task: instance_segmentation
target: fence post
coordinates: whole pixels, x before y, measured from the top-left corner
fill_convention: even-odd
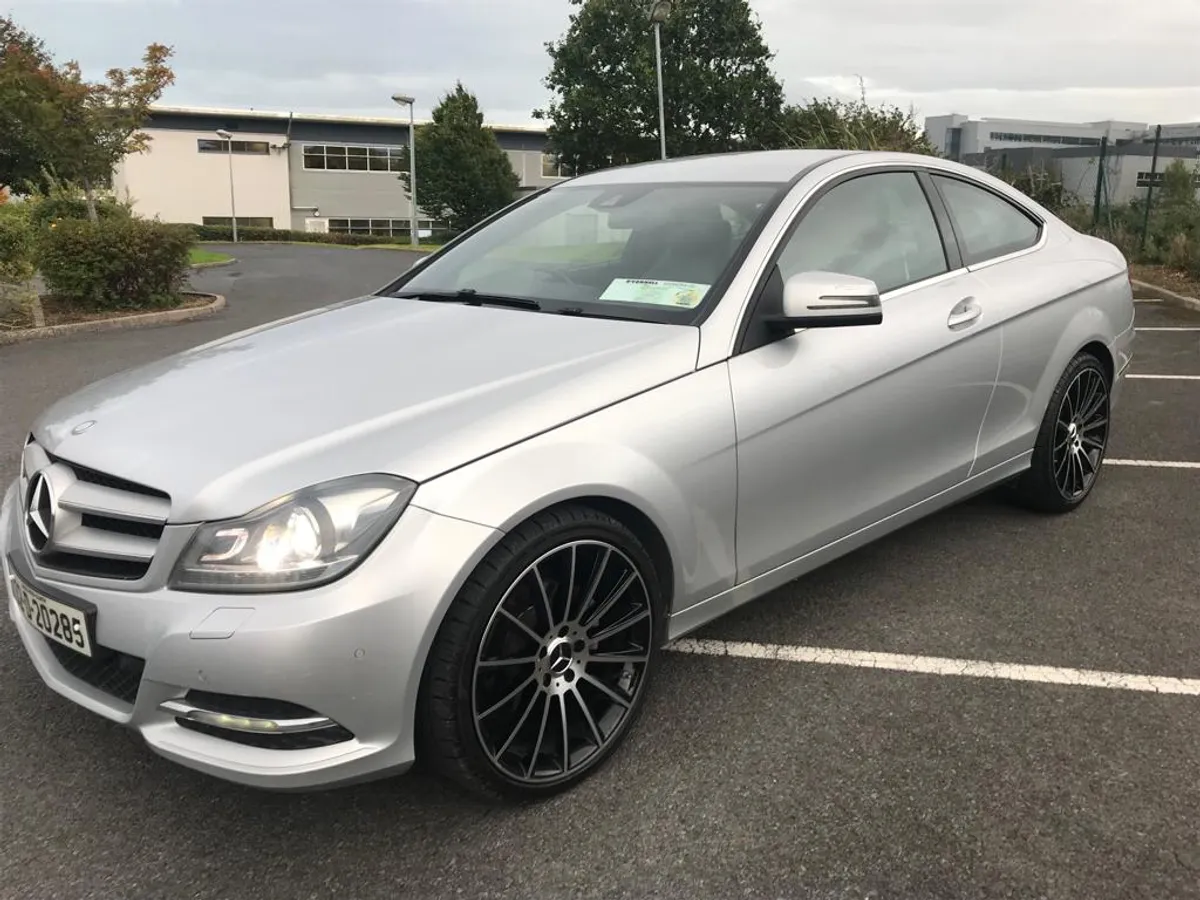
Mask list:
[[[1097,175],[1095,191],[1092,227],[1094,231],[1099,224],[1102,190],[1105,178],[1108,138],[1105,134],[1101,139],[1097,167]]]
[[[1151,211],[1155,177],[1157,173],[1157,167],[1162,128],[1161,124],[1156,126],[1154,145],[1150,175],[1150,183],[1147,188],[1143,223],[1139,243],[1139,255],[1143,254],[1147,237]]]

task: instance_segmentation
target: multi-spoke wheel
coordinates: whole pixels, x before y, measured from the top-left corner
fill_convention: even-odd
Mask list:
[[[617,520],[586,507],[570,507],[539,516],[512,532],[483,562],[453,604],[435,642],[423,684],[420,718],[422,757],[435,768],[479,793],[539,797],[565,788],[591,773],[616,747],[638,713],[661,635],[663,606],[653,561],[636,537]]]
[[[1016,484],[1017,496],[1027,505],[1046,512],[1065,512],[1075,509],[1088,495],[1096,482],[1107,446],[1109,434],[1110,386],[1106,371],[1095,357],[1087,353],[1082,353],[1074,358],[1064,373],[1051,399],[1037,439],[1030,468]]]

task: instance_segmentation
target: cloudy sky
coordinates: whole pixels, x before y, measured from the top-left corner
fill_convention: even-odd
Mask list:
[[[400,113],[388,99],[398,89],[418,96],[417,115],[422,118],[457,78],[478,95],[490,122],[515,124],[531,122],[530,111],[546,100],[541,80],[549,66],[543,43],[562,34],[571,8],[567,0],[0,0],[0,9],[43,37],[59,59],[77,58],[89,76],[133,63],[148,42],[172,44],[177,82],[163,98],[169,104],[383,115]],[[790,100],[857,91],[857,76],[865,79],[869,100],[913,105],[920,116],[956,112],[970,115],[1084,121],[1110,118],[1150,123],[1200,120],[1200,67],[1195,48],[1200,29],[1200,0],[939,0],[751,0]]]

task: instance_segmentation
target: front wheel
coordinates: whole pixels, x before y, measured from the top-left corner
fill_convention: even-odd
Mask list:
[[[1049,513],[1064,513],[1076,509],[1090,493],[1097,479],[1107,447],[1110,430],[1110,387],[1108,375],[1099,360],[1087,352],[1076,355],[1063,374],[1051,398],[1035,445],[1030,468],[1015,483],[1015,497],[1026,507]]]
[[[419,754],[433,769],[476,794],[492,798],[532,799],[560,792],[584,779],[612,754],[639,714],[662,634],[664,605],[653,561],[637,537],[618,520],[588,507],[574,506],[544,512],[511,532],[481,563],[452,604],[433,644],[422,685],[417,721]]]

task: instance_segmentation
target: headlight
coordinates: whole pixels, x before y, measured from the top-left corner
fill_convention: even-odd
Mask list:
[[[403,512],[417,487],[412,481],[385,475],[368,475],[341,479],[308,488],[277,500],[241,518],[202,525],[179,558],[170,583],[175,589],[218,592],[262,592],[300,589],[326,583],[345,574],[370,553]]]

